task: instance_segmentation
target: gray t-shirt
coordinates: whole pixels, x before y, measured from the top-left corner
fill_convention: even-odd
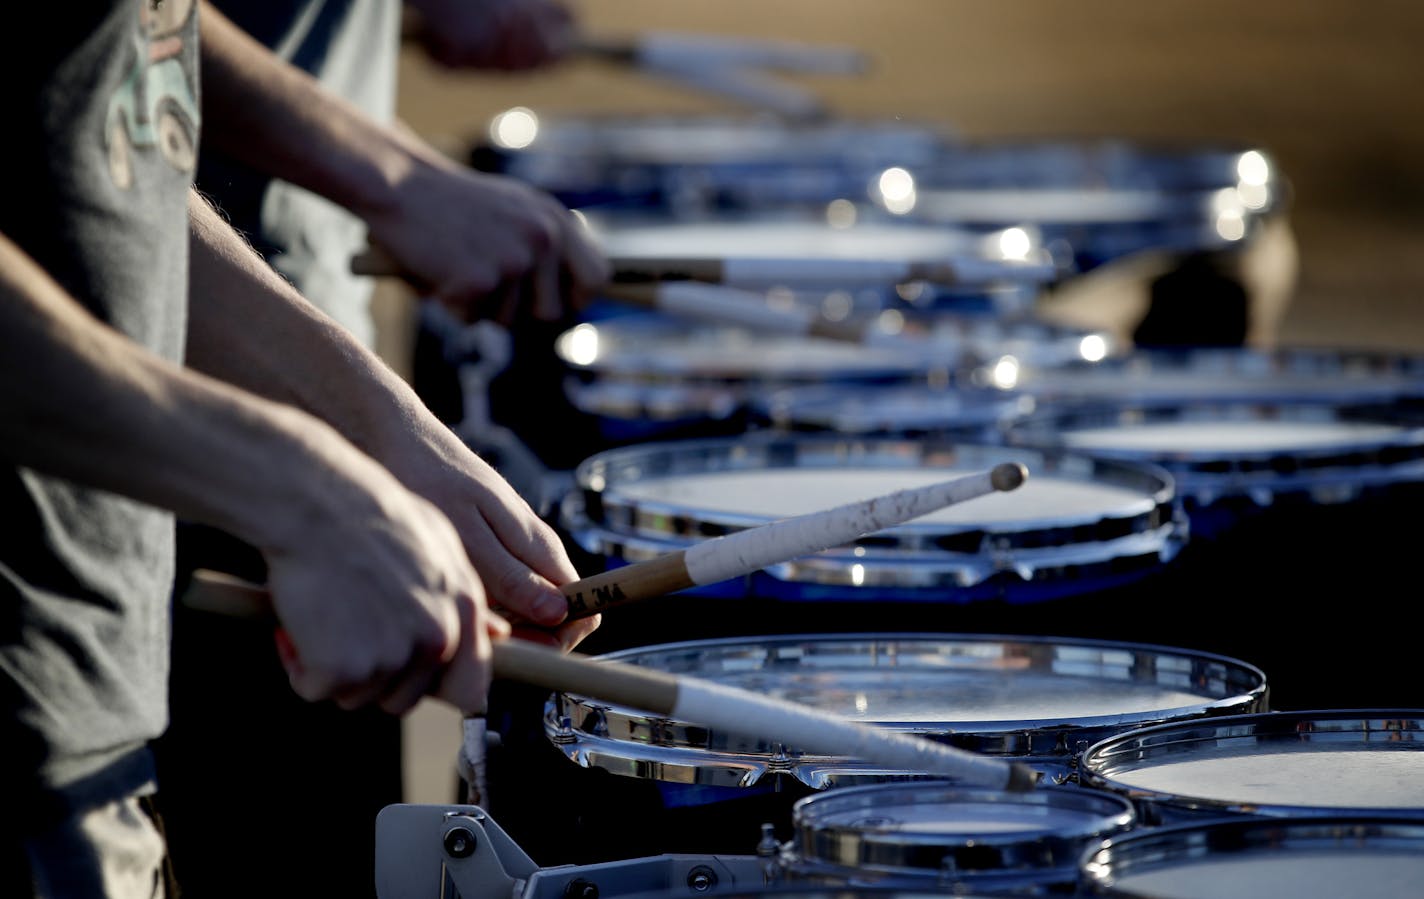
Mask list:
[[[0,147],[0,170],[9,175],[5,200],[0,202],[0,229],[94,315],[166,359],[181,361],[187,324],[187,209],[199,129],[196,0],[96,0],[82,3],[33,6],[6,15],[16,29],[11,52],[0,56],[0,74],[6,87],[7,126]],[[107,801],[142,784],[153,772],[145,745],[165,728],[173,554],[172,515],[113,494],[0,462],[0,509],[7,537],[0,544],[0,741],[5,761],[0,777],[13,819],[38,820],[45,814]],[[20,382],[6,389],[40,389]]]
[[[317,306],[349,329],[362,343],[373,346],[375,331],[370,311],[371,279],[350,273],[350,256],[367,246],[365,223],[334,203],[284,181],[269,178],[211,148],[203,148],[197,183],[265,258]],[[356,105],[379,122],[389,122],[394,118],[401,4],[395,0],[285,0],[257,3],[240,0],[219,0],[215,5],[236,24],[282,58],[315,77],[326,88]]]

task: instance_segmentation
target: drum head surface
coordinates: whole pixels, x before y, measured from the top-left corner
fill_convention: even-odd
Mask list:
[[[1337,711],[1321,712],[1278,712],[1216,719],[1211,723],[1156,727],[1111,738],[1088,749],[1081,762],[1084,783],[1129,794],[1162,807],[1164,816],[1189,811],[1286,815],[1325,812],[1424,815],[1424,713],[1417,711]]]
[[[1085,854],[1082,866],[1085,895],[1161,899],[1257,899],[1268,896],[1288,896],[1294,899],[1334,899],[1341,896],[1382,899],[1416,894],[1424,878],[1424,818],[1405,820],[1323,817],[1298,820],[1218,820],[1208,823],[1143,830],[1109,838],[1100,849]]]

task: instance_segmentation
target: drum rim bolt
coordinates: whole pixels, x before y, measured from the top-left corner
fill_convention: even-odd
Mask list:
[[[445,851],[451,858],[460,859],[467,858],[475,853],[478,843],[475,833],[469,828],[463,825],[457,825],[447,830],[443,837],[442,842]]]
[[[563,891],[563,899],[598,899],[600,891],[596,883],[582,878],[575,878],[567,883]]]
[[[687,873],[687,887],[697,893],[704,893],[715,889],[719,881],[716,872],[710,867],[706,865],[696,865]]]

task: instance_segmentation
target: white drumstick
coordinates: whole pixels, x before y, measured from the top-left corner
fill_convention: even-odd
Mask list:
[[[611,660],[597,660],[511,637],[492,644],[494,675],[558,692],[573,693],[759,739],[773,739],[793,750],[861,760],[890,770],[949,777],[971,785],[1018,791],[1031,790],[1041,779],[1031,767],[969,752],[923,738],[844,718],[815,708],[716,683]],[[271,596],[263,587],[200,570],[182,600],[192,607],[247,617],[272,615]],[[467,717],[459,765],[475,797],[482,790],[483,724],[478,715]],[[882,520],[872,512],[866,523]]]
[[[599,292],[607,298],[662,311],[677,316],[720,324],[740,326],[758,333],[812,336],[859,343],[872,340],[875,333],[862,323],[832,321],[821,316],[814,310],[804,306],[779,307],[769,303],[766,294],[719,284],[688,280],[610,284]]]
[[[587,617],[614,605],[658,596],[699,585],[708,585],[837,546],[843,545],[863,536],[917,518],[941,508],[995,492],[1014,490],[1026,481],[1029,472],[1021,463],[1001,463],[992,469],[921,487],[907,488],[884,495],[786,519],[720,536],[648,561],[611,570],[561,587],[569,601],[570,618]]]

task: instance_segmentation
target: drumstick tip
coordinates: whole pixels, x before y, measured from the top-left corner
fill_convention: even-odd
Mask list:
[[[1026,466],[1021,463],[1003,463],[994,467],[990,474],[990,482],[996,491],[1011,491],[1022,485],[1028,479],[1028,472]]]

